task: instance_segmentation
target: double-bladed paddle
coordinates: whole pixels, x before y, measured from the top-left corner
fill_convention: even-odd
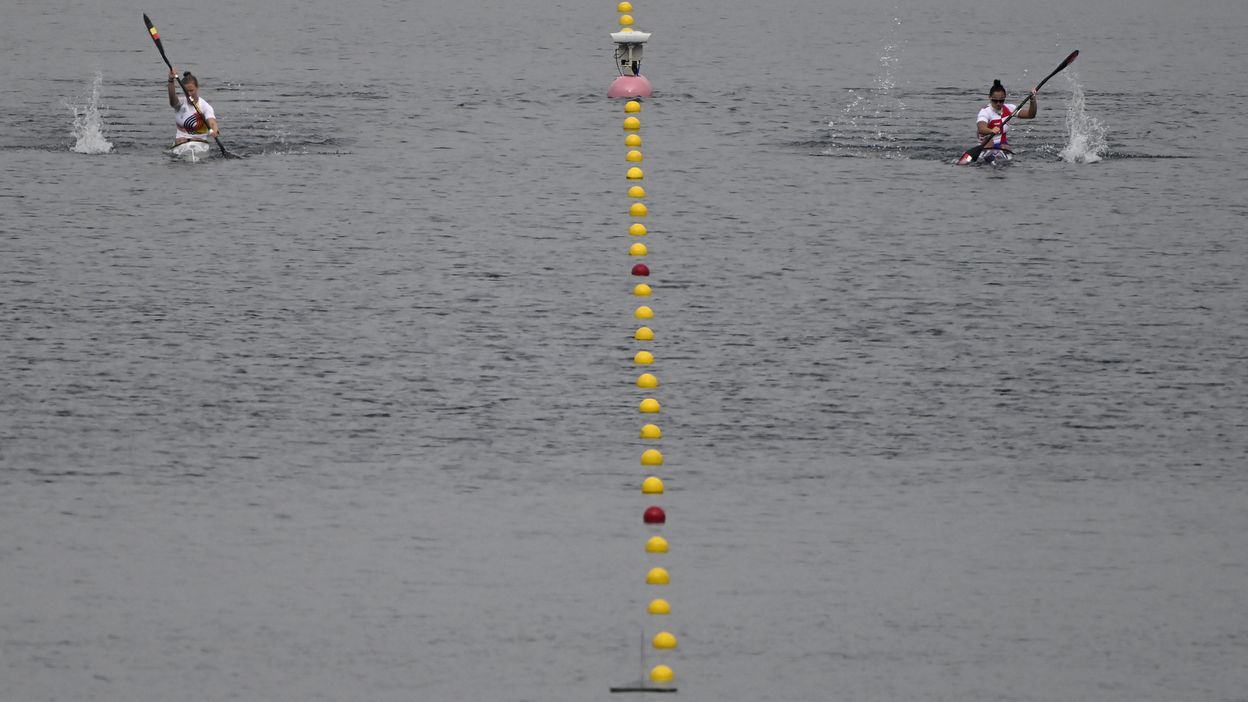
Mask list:
[[[173,67],[167,56],[157,30],[145,12],[143,18],[148,30],[166,65],[173,71]],[[181,77],[178,77],[175,72],[175,79],[195,112],[200,123],[206,125],[207,121],[197,104],[191,100]],[[219,139],[214,134],[213,138],[223,157],[230,158],[241,158],[227,151]]]
[[[964,153],[958,161],[957,165],[965,165],[978,159],[979,155],[997,135],[993,133],[981,142]],[[1079,51],[1075,50],[1054,70],[1036,85],[1035,89],[1037,93],[1046,82],[1073,62],[1079,56]],[[1032,99],[1032,95],[1028,94],[1012,113],[1002,120],[1002,135],[1004,131],[1004,125],[1020,112],[1023,106]]]

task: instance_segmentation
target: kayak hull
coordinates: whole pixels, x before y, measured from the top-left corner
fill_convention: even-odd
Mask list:
[[[195,162],[206,160],[211,154],[211,147],[207,142],[199,141],[189,141],[176,145],[167,151],[172,159],[190,162]]]
[[[957,165],[963,166],[968,165],[1004,165],[1008,163],[1012,160],[1013,155],[1012,151],[1005,149],[985,149],[980,152],[976,158],[972,159],[972,154],[969,152],[965,154],[957,161]]]
[[[1011,151],[1003,149],[986,149],[981,154],[978,160],[988,165],[1004,165],[1008,163],[1012,160],[1013,155]]]

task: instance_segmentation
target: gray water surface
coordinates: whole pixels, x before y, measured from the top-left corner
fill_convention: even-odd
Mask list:
[[[1248,298],[1244,151],[1248,10],[1240,1],[1057,3],[898,2],[634,3],[638,26],[654,33],[643,65],[657,92],[642,108],[656,365],[666,495],[641,496],[633,307],[621,103],[608,100],[615,4],[324,2],[133,7],[111,0],[14,4],[0,23],[0,339],[0,687],[10,700],[600,700],[639,675],[638,634],[666,627],[680,639],[670,656],[683,700],[1248,701],[1248,512]],[[172,133],[162,64],[140,20],[149,11],[176,67],[197,72],[236,159],[177,164],[161,153]],[[1015,125],[1019,159],[1007,168],[954,168],[993,77],[1021,95],[1076,48],[1080,59],[1043,88],[1039,119]],[[658,561],[672,572],[670,618],[646,621],[644,572]],[[74,108],[98,107],[110,153],[75,153]],[[669,555],[647,557],[641,511],[657,500],[668,512]],[[1097,163],[1065,161],[1080,116],[1104,128]]]

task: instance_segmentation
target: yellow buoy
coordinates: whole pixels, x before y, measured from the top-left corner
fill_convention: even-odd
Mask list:
[[[650,681],[657,683],[671,683],[674,679],[674,672],[669,666],[660,664],[653,667],[650,672]]]
[[[648,208],[643,202],[635,202],[630,205],[629,211],[629,215],[633,217],[645,217],[648,213]]]
[[[625,103],[624,108],[625,113],[636,113],[640,112],[641,108],[640,102],[634,100],[630,100]]]
[[[649,476],[643,481],[642,488],[643,494],[664,494],[664,486],[662,480],[655,476]],[[646,548],[649,550],[649,543]],[[651,537],[654,538],[662,538],[660,537]]]
[[[634,18],[630,15],[624,14],[619,17],[619,23],[621,27],[629,27],[634,24]]]
[[[640,283],[633,287],[633,295],[637,297],[647,297],[652,295],[653,290],[648,284]]]
[[[662,435],[661,429],[657,425],[651,424],[646,424],[641,429],[640,434],[640,438],[647,439],[660,439]]]
[[[625,1],[621,1],[617,6],[617,11],[623,13],[631,12],[633,9],[632,3]]]
[[[642,145],[642,139],[639,134],[631,133],[625,136],[624,144],[629,147],[638,147]]]
[[[639,119],[634,116],[628,116],[623,122],[623,128],[628,131],[635,131],[640,129],[641,124]]]
[[[674,649],[677,645],[676,637],[669,632],[664,631],[655,635],[652,640],[652,644],[655,649]]]
[[[633,149],[626,153],[626,161],[631,162],[635,162],[639,163],[644,161],[644,156],[640,150]]]
[[[668,571],[661,567],[653,567],[647,574],[646,579],[646,583],[652,585],[666,585],[670,583],[670,577]]]
[[[643,223],[637,222],[630,225],[629,232],[630,236],[644,236],[649,232]]]
[[[637,378],[636,383],[637,387],[645,389],[655,388],[659,384],[656,376],[650,373],[643,373]]]
[[[629,197],[636,198],[645,198],[645,189],[638,185],[634,185],[629,188],[628,193]]]
[[[648,351],[643,350],[637,352],[634,357],[634,362],[638,365],[649,365],[654,363],[654,357],[652,353]]]
[[[639,405],[639,410],[643,413],[660,413],[660,405],[658,401],[653,398],[644,398]]]
[[[626,178],[629,180],[640,180],[644,179],[644,173],[642,169],[634,166],[629,168],[626,173]]]
[[[643,257],[647,255],[648,251],[647,247],[643,243],[638,242],[631,245],[629,249],[629,255],[635,257]]]
[[[648,605],[647,612],[652,615],[665,615],[670,614],[671,610],[670,604],[665,599],[653,599]]]
[[[663,464],[663,457],[660,451],[653,449],[648,449],[641,455],[641,464],[647,466],[658,466]]]
[[[635,318],[642,319],[649,319],[653,318],[654,314],[653,310],[649,307],[644,305],[637,308],[634,313]]]
[[[668,543],[663,537],[655,535],[648,539],[646,545],[646,551],[650,553],[667,553],[669,549]]]
[[[634,338],[636,340],[648,341],[654,339],[655,335],[652,329],[646,326],[644,326],[639,328],[635,331]]]

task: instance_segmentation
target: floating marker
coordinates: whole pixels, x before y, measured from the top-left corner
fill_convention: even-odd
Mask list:
[[[648,613],[652,615],[668,615],[671,611],[671,606],[666,600],[659,598],[661,599],[655,599],[650,602],[647,608]]]
[[[649,276],[650,272],[648,267],[644,264],[638,263],[631,268],[631,274],[634,276],[638,276],[642,277]]]
[[[626,178],[630,180],[640,180],[644,179],[644,173],[640,167],[630,167],[626,173]]]
[[[626,1],[622,1],[617,6],[617,11],[621,13],[625,13],[630,12],[634,9],[631,3]]]
[[[630,256],[637,257],[643,257],[647,255],[648,251],[647,247],[643,243],[637,242],[630,246],[629,251]]]
[[[660,439],[662,435],[661,429],[657,425],[651,424],[646,424],[641,429],[640,434],[640,438],[645,439]]]
[[[677,644],[676,637],[669,632],[664,631],[655,635],[652,640],[652,644],[655,649],[675,649]]]
[[[668,666],[660,664],[653,667],[650,672],[650,681],[657,683],[666,683],[671,682],[674,678],[674,674],[671,668]]]
[[[626,161],[631,162],[640,162],[644,161],[644,157],[641,151],[634,149],[627,152],[626,157]]]
[[[629,211],[630,216],[635,217],[645,217],[648,213],[648,208],[643,202],[635,202],[630,206]]]
[[[646,583],[652,585],[666,585],[670,583],[670,577],[668,571],[661,567],[653,567],[647,574],[646,579]]]
[[[630,15],[625,14],[620,16],[619,23],[621,27],[631,27],[634,23],[634,18]]]
[[[655,476],[649,476],[643,481],[642,488],[643,494],[663,494],[664,490],[664,486],[662,480]],[[652,542],[654,538],[662,538],[660,537],[652,537]],[[648,544],[647,550],[650,550]]]
[[[623,122],[623,128],[628,131],[636,131],[640,129],[641,124],[639,119],[634,116],[628,116]]]
[[[644,224],[636,222],[630,225],[629,232],[630,236],[645,236],[648,232]]]
[[[639,134],[631,133],[626,136],[624,142],[627,147],[638,147],[642,145],[643,141]]]
[[[645,189],[638,185],[635,185],[630,187],[627,193],[629,197],[639,199],[645,197]]]
[[[664,510],[657,506],[651,506],[644,511],[643,519],[646,524],[664,524],[666,520],[666,516]]]
[[[649,365],[654,363],[654,357],[652,353],[648,351],[643,350],[637,352],[634,357],[634,363],[638,365]]]
[[[645,389],[649,389],[657,387],[659,383],[657,377],[649,373],[643,373],[637,378],[636,383],[637,387]]]
[[[625,113],[636,113],[640,112],[641,108],[641,104],[637,101],[634,100],[630,100],[625,103],[624,108]]]
[[[658,401],[653,398],[644,398],[639,405],[639,410],[643,413],[660,413],[660,405]]]
[[[649,466],[659,466],[663,464],[663,457],[660,451],[653,449],[647,449],[642,455],[640,460],[642,465]]]
[[[654,312],[650,307],[643,305],[635,309],[634,316],[638,319],[650,319],[654,317]]]
[[[647,297],[652,295],[653,290],[647,283],[639,283],[633,287],[633,295],[637,297]]]
[[[636,340],[648,341],[653,340],[655,336],[653,330],[648,327],[644,326],[639,328],[635,331],[634,338]]]
[[[646,544],[646,551],[650,553],[668,553],[668,542],[661,536],[656,535],[649,538]]]

